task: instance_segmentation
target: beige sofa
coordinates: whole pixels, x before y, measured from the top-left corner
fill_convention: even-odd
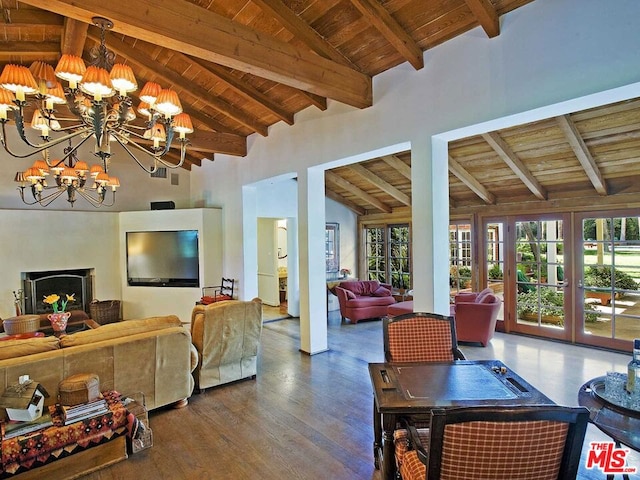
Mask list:
[[[192,340],[198,352],[198,364],[194,372],[195,381],[200,390],[242,379],[256,376],[258,351],[262,327],[262,302],[257,298],[251,301],[226,301],[205,305],[196,305],[192,312],[191,328]]]
[[[54,336],[17,340],[0,340],[0,391],[4,391],[7,385],[18,382],[19,376],[26,374],[44,386],[50,395],[45,404],[56,403],[58,383],[68,376],[79,373],[96,373],[99,377],[101,390],[115,390],[123,394],[144,393],[148,409],[155,409],[167,405],[184,405],[195,387],[192,372],[197,362],[197,353],[193,347],[189,331],[182,324],[178,317],[172,315],[138,320],[130,320],[104,325],[94,330],[86,330],[58,338]]]

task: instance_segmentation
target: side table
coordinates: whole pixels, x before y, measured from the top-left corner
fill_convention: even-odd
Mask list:
[[[637,451],[640,451],[640,412],[633,410],[617,406],[603,399],[594,391],[593,386],[604,383],[605,376],[601,376],[590,380],[581,386],[578,395],[578,402],[580,406],[584,406],[588,408],[590,412],[590,422],[596,426],[601,431],[613,439],[617,448],[620,448],[621,444],[625,445]],[[607,479],[612,480],[614,475],[607,475]],[[628,475],[623,474],[623,479],[629,479]]]

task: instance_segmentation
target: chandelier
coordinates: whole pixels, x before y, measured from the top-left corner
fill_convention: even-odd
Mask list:
[[[184,163],[188,141],[185,135],[194,131],[189,115],[183,112],[177,93],[171,89],[164,89],[156,82],[147,82],[140,92],[137,111],[145,120],[134,123],[138,117],[133,107],[133,99],[128,95],[139,88],[130,65],[114,64],[115,55],[106,48],[105,32],[114,26],[110,20],[94,16],[93,23],[101,29],[100,45],[91,49],[89,66],[78,56],[63,54],[55,68],[44,62],[36,61],[29,67],[7,64],[0,75],[0,142],[6,151],[15,158],[26,158],[40,153],[43,157],[25,171],[17,173],[15,180],[21,184],[18,188],[23,203],[46,206],[65,192],[72,207],[77,194],[96,206],[111,206],[115,200],[115,192],[120,180],[108,175],[112,141],[118,143],[136,163],[148,173],[154,173],[160,166],[179,169]],[[10,116],[13,118],[18,135],[29,148],[27,153],[17,153],[10,147],[6,131]],[[94,143],[93,152],[102,162],[91,167],[77,158],[77,149],[90,140]],[[35,109],[29,126],[38,132],[40,139],[37,143],[29,139],[25,127],[25,112],[32,103],[27,101],[27,96],[33,96]],[[180,154],[178,163],[169,162],[165,158],[175,140],[179,144]],[[51,154],[50,148],[65,144],[64,155],[58,158]],[[25,199],[24,189],[30,184],[33,201]],[[113,193],[111,203],[104,203],[108,186]],[[45,177],[52,173],[56,184],[48,185]],[[56,108],[65,105],[71,115],[66,116]],[[135,153],[144,153],[146,161],[140,160]],[[87,184],[88,178],[94,179],[90,188]],[[68,82],[64,88],[59,80]]]

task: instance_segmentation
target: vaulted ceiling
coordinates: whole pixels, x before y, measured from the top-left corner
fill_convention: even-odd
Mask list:
[[[500,16],[533,0],[448,0],[433,2],[413,0],[137,0],[128,2],[96,0],[0,0],[3,18],[0,34],[0,66],[9,63],[28,65],[35,60],[43,60],[54,66],[62,53],[70,53],[90,59],[90,49],[100,43],[100,30],[91,22],[94,16],[109,18],[115,25],[106,38],[107,47],[116,54],[116,61],[133,65],[140,87],[149,80],[175,89],[180,96],[184,109],[192,118],[196,127],[185,168],[211,160],[217,152],[243,157],[247,150],[247,136],[254,134],[267,136],[271,125],[282,121],[290,125],[295,122],[295,114],[306,108],[326,109],[328,98],[359,108],[371,107],[373,100],[372,77],[406,61],[416,69],[430,68],[422,63],[424,51],[478,26],[491,38],[500,34]],[[397,201],[407,203],[399,185],[393,192]],[[387,168],[392,168],[397,159],[387,159]]]

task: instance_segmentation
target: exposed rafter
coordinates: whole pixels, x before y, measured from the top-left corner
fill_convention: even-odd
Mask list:
[[[137,65],[154,71],[163,81],[172,85],[178,91],[183,91],[195,96],[212,108],[224,113],[238,122],[259,133],[264,136],[267,136],[268,130],[267,126],[262,124],[239,109],[229,104],[225,101],[213,95],[203,88],[188,81],[182,76],[170,68],[161,66],[149,58],[141,54],[136,50],[118,41],[110,41],[108,45],[109,49]],[[96,42],[100,40],[91,31],[87,37]]]
[[[89,24],[68,18],[65,18],[64,29],[61,40],[60,51],[64,54],[69,54],[77,56],[82,56],[83,51],[87,36]]]
[[[558,124],[564,133],[572,149],[597,192],[601,195],[607,195],[607,186],[602,174],[585,143],[581,137],[579,132],[568,114],[563,116],[556,117]]]
[[[317,94],[360,108],[372,106],[372,82],[370,77],[345,66],[251,29],[243,25],[184,0],[137,0],[133,2],[105,2],[101,0],[85,0],[79,3],[74,0],[27,0],[23,3],[89,23],[96,14],[111,19],[114,23],[114,31],[199,58],[210,61]]]
[[[494,204],[496,200],[494,195],[490,192],[479,182],[463,167],[454,159],[449,155],[448,169],[452,173],[466,185],[487,204]]]
[[[381,157],[383,161],[396,170],[407,179],[411,180],[411,167],[395,156],[393,155],[390,155]]]
[[[351,210],[358,215],[362,216],[368,212],[364,208],[359,206],[352,201],[348,200],[336,193],[329,189],[326,189],[326,196],[331,199],[343,205]]]
[[[390,195],[402,203],[407,206],[411,206],[411,197],[400,191],[400,190],[384,180],[380,178],[370,171],[358,164],[348,166],[348,168],[356,173],[376,187]]]
[[[329,59],[353,69],[357,69],[357,67],[333,47],[314,30],[297,16],[280,0],[252,0],[252,2],[271,15],[275,18],[292,34],[298,39],[305,43],[309,48],[325,58]]]
[[[416,70],[422,69],[424,65],[422,49],[415,42],[380,3],[375,0],[350,0],[354,5],[365,17],[389,42]]]
[[[499,18],[494,6],[490,0],[464,0],[486,33],[488,37],[492,38],[498,36],[500,33]]]
[[[325,177],[327,181],[335,184],[347,190],[351,191],[352,194],[362,199],[384,213],[391,213],[393,209],[373,196],[340,177],[329,171],[325,172]]]
[[[491,132],[483,135],[482,136],[502,159],[538,199],[542,200],[546,200],[547,196],[546,190],[538,181],[524,164],[517,156],[506,142],[495,132]]]

